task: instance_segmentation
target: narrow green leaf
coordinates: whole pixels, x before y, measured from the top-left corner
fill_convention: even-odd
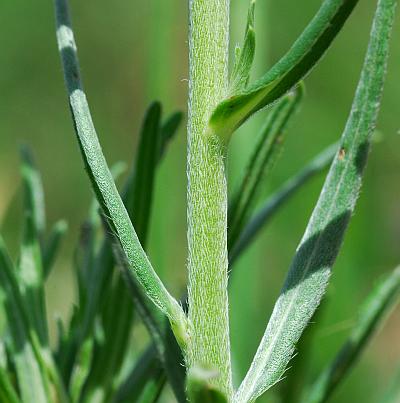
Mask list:
[[[163,152],[160,148],[164,149],[174,134],[182,117],[180,113],[174,113],[160,128],[161,108],[160,103],[153,103],[149,108],[146,114],[141,131],[136,163],[131,173],[123,192],[123,199],[136,230],[141,243],[145,248],[147,239],[147,230],[149,225],[156,166],[162,156]],[[106,306],[108,312],[103,319],[103,323],[105,335],[105,343],[98,350],[93,365],[93,371],[88,389],[106,389],[112,380],[112,376],[117,375],[122,364],[128,344],[131,328],[133,309],[131,292],[140,292],[136,286],[128,290],[125,281],[119,277],[108,298],[109,302]],[[181,356],[178,348],[175,363],[175,372],[181,374],[179,378],[180,386],[176,380],[171,379],[176,395],[184,396],[184,378],[182,369],[180,365]],[[143,314],[149,308],[143,308],[144,299],[141,294],[133,297],[135,308]],[[176,353],[176,349],[169,347],[169,351]],[[171,378],[174,373],[169,367]]]
[[[397,267],[390,276],[377,285],[363,305],[360,311],[359,317],[349,337],[332,362],[322,372],[315,382],[303,401],[309,403],[322,403],[327,401],[340,384],[346,377],[364,350],[367,344],[377,329],[382,323],[397,301],[400,291],[400,267]]]
[[[361,185],[362,176],[367,159],[371,137],[376,123],[386,68],[390,34],[394,16],[396,0],[379,0],[374,20],[367,54],[349,118],[341,140],[340,149],[336,155],[318,201],[293,261],[284,285],[251,366],[236,395],[236,402],[253,401],[264,392],[280,380],[292,356],[297,342],[319,304],[327,286],[333,264],[339,251],[343,237],[356,202]]]
[[[43,263],[42,261],[44,278],[46,279],[49,275],[53,267],[58,252],[63,239],[66,233],[68,228],[68,223],[64,220],[60,220],[54,224],[44,246],[43,251]]]
[[[160,149],[159,153],[158,162],[161,161],[165,153],[167,147],[176,134],[181,123],[183,119],[183,113],[178,111],[170,115],[162,125],[160,129]]]
[[[260,189],[260,183],[265,176],[270,173],[283,148],[284,140],[289,122],[298,108],[300,102],[303,96],[304,90],[301,84],[296,90],[282,98],[270,113],[264,126],[261,131],[259,139],[251,156],[242,181],[231,201],[228,211],[228,249],[235,243],[245,223],[250,215]]]
[[[280,208],[284,206],[287,201],[310,179],[328,167],[332,161],[335,154],[338,148],[338,144],[333,144],[320,153],[304,166],[300,171],[287,181],[270,196],[266,200],[258,211],[249,219],[236,240],[232,240],[232,245],[229,251],[229,260],[231,266],[246,248],[248,247],[259,232],[264,227]]]
[[[16,276],[16,271],[7,252],[5,245],[0,235],[0,293],[5,304],[5,310],[7,317],[7,322],[10,332],[11,349],[18,380],[18,384],[22,402],[27,403],[34,401],[40,403],[49,402],[48,397],[48,385],[46,377],[43,372],[31,342],[31,332],[27,316],[24,307]]]
[[[263,226],[265,226],[274,215],[290,198],[293,195],[311,178],[329,166],[338,148],[338,144],[333,144],[327,148],[310,161],[300,172],[292,177],[277,190],[273,195],[269,197],[260,209],[250,220],[239,237],[238,241],[229,252],[230,257],[229,261],[231,269],[236,260],[241,254],[251,243]],[[151,367],[157,359],[155,349],[150,349],[150,352],[143,355],[140,360],[141,364]],[[184,303],[187,297],[183,296],[180,300]],[[140,378],[137,381],[140,385],[142,381]],[[136,385],[131,384],[132,388]]]
[[[0,365],[0,401],[6,403],[20,403],[20,401],[16,392],[10,380],[6,370],[2,367]]]
[[[187,390],[189,401],[192,403],[227,403],[228,401],[226,396],[214,386],[213,386],[210,381],[219,374],[214,371],[197,368],[190,368],[187,378]]]
[[[56,0],[57,38],[63,66],[65,79],[69,97],[69,101],[78,140],[86,168],[97,197],[105,215],[108,219],[121,245],[129,263],[129,269],[126,277],[134,277],[144,289],[146,294],[153,302],[169,319],[175,335],[181,344],[185,344],[187,328],[187,318],[179,304],[168,292],[154,270],[139,241],[128,214],[115,185],[100,146],[80,79],[79,68],[76,50],[76,45],[74,40],[68,13],[66,0]]]
[[[39,237],[43,237],[46,226],[45,208],[44,199],[44,194],[41,176],[35,164],[32,152],[27,145],[22,146],[20,151],[22,164],[21,167],[21,171],[23,182],[25,196],[24,199],[24,203],[25,211],[31,212],[33,219],[33,224],[37,233],[38,233]]]
[[[315,16],[287,53],[262,77],[243,91],[237,93],[222,101],[215,109],[211,116],[209,124],[211,132],[216,134],[226,143],[233,132],[254,113],[264,107],[271,104],[287,92],[306,76],[323,55],[342,28],[358,1],[359,0],[325,0]]]
[[[132,191],[127,194],[125,203],[142,245],[147,244],[147,231],[149,226],[150,214],[151,209],[156,167],[160,153],[160,144],[161,140],[159,135],[161,114],[161,106],[158,102],[154,102],[149,108],[146,114],[141,132],[139,145],[136,157],[136,162],[132,177],[133,185]]]
[[[48,346],[48,334],[46,313],[43,282],[43,272],[41,248],[34,211],[28,209],[25,213],[24,228],[19,260],[18,265],[18,280],[24,304],[30,319],[30,321],[38,336],[42,346]],[[31,199],[30,192],[24,196],[26,201]]]
[[[130,294],[133,300],[136,312],[139,314],[154,343],[159,358],[165,370],[172,387],[175,393],[177,400],[182,403],[186,401],[183,384],[184,386],[185,374],[184,369],[181,364],[183,362],[183,358],[178,346],[169,329],[166,325],[163,319],[158,317],[153,307],[149,305],[141,290],[132,278],[125,278],[131,292]],[[118,243],[114,243],[114,252],[121,268],[128,263]],[[125,276],[126,271],[122,269],[122,274]]]
[[[79,353],[78,359],[71,376],[71,384],[70,388],[71,394],[71,401],[74,403],[78,403],[81,396],[81,392],[90,370],[90,364],[92,359],[93,351],[93,339],[86,339],[81,348]]]
[[[233,94],[244,90],[248,83],[250,75],[250,71],[253,63],[255,52],[255,33],[254,28],[255,0],[250,0],[247,21],[242,49],[238,51],[230,82],[230,92]]]
[[[157,351],[154,344],[152,342],[140,357],[129,374],[116,392],[112,403],[138,402],[142,403],[153,402],[157,399],[166,381],[165,370],[161,363],[157,358]]]

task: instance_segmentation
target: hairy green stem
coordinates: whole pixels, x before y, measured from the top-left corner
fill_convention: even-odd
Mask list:
[[[228,81],[229,6],[229,0],[189,0],[189,50],[190,70],[189,93],[188,154],[188,245],[189,253],[188,262],[189,278],[188,295],[191,332],[187,353],[188,368],[201,366],[215,368],[219,374],[212,382],[230,397],[232,394],[229,332],[227,283],[228,279],[227,238],[227,189],[225,173],[223,149],[216,135],[208,130],[208,121],[213,108],[227,95]]]

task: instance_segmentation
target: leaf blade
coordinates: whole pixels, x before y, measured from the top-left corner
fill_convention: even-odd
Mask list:
[[[332,267],[337,255],[360,189],[362,176],[365,165],[372,132],[375,126],[382,92],[388,53],[388,42],[394,17],[395,0],[379,0],[371,33],[370,42],[354,100],[352,110],[341,140],[341,147],[334,160],[317,204],[298,248],[282,290],[251,366],[236,395],[237,401],[252,401],[281,379],[287,365],[291,358],[296,344],[308,322],[315,311],[326,289]]]
[[[385,317],[394,306],[398,299],[400,291],[400,267],[397,267],[392,273],[374,288],[361,308],[357,322],[353,328],[350,335],[332,362],[325,368],[312,386],[304,401],[308,403],[321,403],[326,401],[337,388],[347,375],[365,348],[368,342],[376,331],[378,326],[383,322]]]
[[[226,143],[233,132],[256,111],[274,102],[289,90],[298,82],[303,79],[324,54],[341,29],[359,0],[325,0],[315,16],[287,53],[262,77],[244,91],[231,96],[220,103],[214,110],[209,122],[211,132],[216,133]]]
[[[65,80],[78,141],[89,176],[99,202],[105,214],[109,219],[113,229],[116,233],[129,262],[129,270],[128,275],[136,278],[152,301],[169,319],[176,335],[180,343],[184,343],[186,336],[187,319],[179,304],[166,289],[154,270],[138,239],[137,235],[117,190],[103,154],[98,139],[92,120],[86,97],[81,84],[75,43],[71,27],[66,0],[56,0],[57,39],[63,67]]]

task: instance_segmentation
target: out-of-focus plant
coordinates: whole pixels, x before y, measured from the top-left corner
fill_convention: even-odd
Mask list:
[[[178,402],[252,402],[283,379],[300,338],[321,302],[358,196],[378,113],[384,80],[396,0],[378,0],[365,61],[348,120],[339,142],[325,150],[285,183],[255,211],[260,186],[278,159],[289,124],[298,109],[304,94],[303,80],[328,49],[356,6],[358,0],[324,0],[318,12],[286,54],[258,80],[252,81],[250,76],[255,50],[255,0],[251,0],[242,48],[236,47],[234,64],[229,75],[229,0],[189,0],[189,52],[190,70],[188,124],[188,294],[180,300],[173,297],[162,283],[145,252],[156,170],[182,119],[180,111],[164,119],[160,103],[150,105],[143,122],[136,160],[120,193],[114,182],[121,172],[121,165],[109,169],[98,140],[81,80],[75,42],[66,0],[55,0],[57,37],[72,118],[84,164],[95,194],[76,249],[75,264],[80,299],[67,327],[60,323],[56,350],[50,349],[45,306],[44,284],[52,268],[66,224],[60,220],[47,234],[43,191],[39,173],[27,148],[22,149],[22,174],[25,193],[24,230],[19,259],[14,264],[0,238],[0,294],[1,312],[7,319],[0,345],[0,398],[2,402],[156,402],[166,382],[170,384]],[[228,302],[228,273],[236,259],[273,215],[309,179],[329,165],[330,169],[304,235],[297,249],[286,279],[250,368],[239,386],[235,387],[232,381]],[[374,331],[395,302],[400,290],[400,271],[398,267],[374,290],[364,306],[347,342],[313,385],[304,385],[303,402],[323,402],[328,399],[358,358]],[[268,108],[268,114],[237,190],[228,201],[225,162],[229,140],[237,128],[262,108]],[[139,359],[132,359],[130,329],[139,319],[144,323],[152,342]],[[387,400],[393,399],[398,390],[394,388]]]

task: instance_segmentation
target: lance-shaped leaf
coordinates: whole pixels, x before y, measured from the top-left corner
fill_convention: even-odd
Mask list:
[[[217,134],[226,143],[234,131],[255,112],[277,100],[306,76],[323,55],[341,29],[359,0],[324,0],[318,12],[291,48],[264,76],[254,83],[249,85],[245,90],[230,96],[219,104],[213,112],[209,122],[210,131]]]
[[[366,57],[350,115],[341,140],[340,149],[336,155],[305,233],[298,247],[287,277],[265,332],[250,368],[238,391],[235,400],[239,402],[253,401],[264,392],[280,380],[292,356],[297,342],[319,304],[326,289],[334,262],[341,246],[342,240],[357,199],[366,162],[372,133],[375,128],[386,69],[390,34],[394,16],[396,0],[379,0],[375,16]]]
[[[235,64],[232,73],[230,84],[230,92],[234,94],[243,90],[244,90],[248,83],[251,69],[253,63],[255,52],[255,33],[254,28],[255,0],[250,0],[247,21],[242,49],[241,50],[237,48],[238,52],[236,56]]]
[[[143,288],[146,294],[153,302],[169,319],[175,335],[180,343],[184,346],[187,335],[187,318],[180,305],[168,292],[153,268],[139,241],[128,214],[116,187],[108,167],[95,131],[86,97],[81,83],[75,43],[69,17],[66,0],[56,0],[57,40],[63,66],[66,85],[68,91],[69,101],[75,128],[84,163],[99,203],[105,215],[108,219],[120,243],[129,263],[129,270],[127,276],[133,276]]]
[[[16,271],[8,254],[2,238],[0,236],[0,300],[4,303],[10,334],[10,340],[12,355],[15,366],[20,394],[22,402],[27,403],[34,401],[40,403],[50,402],[48,392],[49,382],[32,345],[32,334],[20,291],[16,277]]]
[[[316,156],[302,168],[299,172],[289,179],[269,197],[265,201],[260,209],[250,218],[237,238],[233,243],[229,251],[229,260],[231,265],[251,243],[259,232],[264,227],[280,208],[282,208],[285,204],[307,181],[328,167],[332,161],[335,154],[338,148],[338,144],[333,144]]]
[[[251,156],[242,181],[231,201],[228,211],[228,243],[229,247],[234,244],[243,228],[245,222],[248,218],[254,205],[260,186],[262,180],[272,169],[281,152],[288,124],[296,111],[303,96],[304,90],[301,84],[296,90],[281,99],[269,115],[265,124],[261,131],[259,139]]]
[[[349,337],[333,361],[320,375],[303,401],[306,403],[319,403],[326,402],[341,383],[346,377],[364,350],[368,342],[386,317],[397,301],[400,291],[400,267],[398,267],[383,281],[374,289],[369,297],[362,307],[360,311],[359,317]]]

